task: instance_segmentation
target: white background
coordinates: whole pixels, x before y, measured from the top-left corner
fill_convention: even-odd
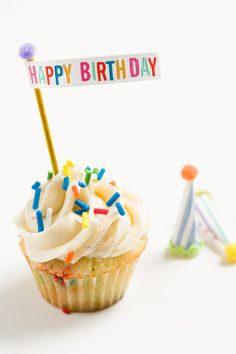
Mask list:
[[[235,197],[236,192],[235,89],[236,73],[235,22],[235,1],[185,0],[143,1],[113,0],[87,1],[22,1],[1,1],[0,22],[1,44],[0,104],[1,228],[1,252],[0,349],[2,353],[65,353],[76,352],[81,354],[104,353],[197,353],[201,352],[218,353],[234,352],[235,345],[236,291],[236,270],[234,266],[223,266],[219,257],[206,248],[194,260],[184,261],[169,259],[166,250],[173,228],[184,184],[178,173],[185,162],[194,164],[200,169],[195,188],[207,188],[215,195],[215,202],[221,210],[225,228],[231,241],[236,241],[236,220]],[[141,259],[125,298],[111,308],[98,313],[65,315],[45,302],[40,296],[18,246],[17,232],[12,224],[12,218],[24,205],[30,193],[30,186],[36,179],[44,180],[50,165],[33,92],[30,88],[23,63],[17,54],[19,46],[26,41],[34,43],[37,48],[37,60],[44,60],[159,51],[162,79],[158,81],[65,89],[44,90],[44,97],[60,166],[67,157],[79,164],[106,167],[112,179],[139,194],[150,209],[152,220],[149,244]]]

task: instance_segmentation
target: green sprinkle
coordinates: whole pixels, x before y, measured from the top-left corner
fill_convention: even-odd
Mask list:
[[[89,184],[91,179],[92,173],[92,171],[88,170],[86,170],[85,182],[88,187]]]
[[[48,171],[47,178],[48,181],[52,179],[53,175],[53,173],[50,169],[50,171]]]
[[[71,279],[69,282],[69,287],[71,287],[77,284],[77,280],[75,279]]]
[[[93,174],[96,174],[97,175],[99,171],[98,172],[98,168],[94,168],[93,170]]]

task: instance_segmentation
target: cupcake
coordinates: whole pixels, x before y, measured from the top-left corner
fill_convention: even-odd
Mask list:
[[[16,216],[14,222],[19,232],[21,249],[30,267],[42,296],[51,304],[62,309],[65,313],[91,311],[102,309],[112,305],[123,297],[136,264],[147,243],[148,221],[147,215],[140,200],[132,194],[125,191],[121,191],[115,182],[107,180],[105,170],[92,169],[88,167],[84,170],[74,166],[72,162],[68,161],[60,172],[54,177],[49,173],[47,182],[42,184],[37,181],[32,186],[33,193],[22,212]]]

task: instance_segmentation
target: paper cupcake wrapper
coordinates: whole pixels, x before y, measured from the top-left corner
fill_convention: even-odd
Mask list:
[[[80,279],[80,278],[65,279],[61,277],[54,276],[42,271],[32,270],[39,289],[42,295],[49,303],[66,311],[71,312],[82,312],[98,310],[108,307],[120,300],[123,296],[128,286],[129,282],[137,261],[137,258],[133,263],[107,272],[94,275],[87,275]]]
[[[143,237],[137,249],[116,257],[100,259],[89,259],[85,257],[80,260],[76,263],[73,275],[64,277],[56,275],[59,269],[56,265],[56,260],[49,262],[55,266],[55,271],[49,271],[42,269],[42,263],[31,262],[25,251],[23,240],[21,243],[22,250],[29,264],[39,289],[43,297],[51,304],[62,309],[65,313],[76,312],[83,312],[99,310],[111,306],[122,298],[128,286],[132,274],[139,258],[146,245],[147,238]]]

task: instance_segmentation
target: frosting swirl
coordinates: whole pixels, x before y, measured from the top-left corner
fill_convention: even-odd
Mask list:
[[[21,236],[23,237],[27,253],[30,259],[36,262],[45,262],[56,258],[65,261],[69,252],[73,251],[73,257],[70,263],[74,263],[79,259],[84,256],[91,258],[95,257],[99,258],[112,257],[120,255],[137,247],[141,237],[147,235],[148,227],[148,220],[147,215],[139,199],[129,192],[122,191],[116,186],[107,182],[103,176],[99,181],[97,175],[93,175],[89,183],[81,187],[78,186],[78,181],[85,181],[85,171],[79,168],[70,167],[70,179],[69,184],[66,190],[62,189],[63,182],[65,177],[62,172],[58,173],[54,178],[40,186],[41,190],[38,208],[41,210],[44,229],[42,232],[38,232],[38,227],[35,210],[32,209],[34,195],[29,199],[24,210],[15,218],[14,222]],[[82,209],[75,205],[77,198],[73,190],[78,188],[79,196],[79,201],[85,204],[89,207],[88,213],[88,225],[84,226],[82,221],[83,217],[75,213]],[[115,202],[109,208],[106,203],[118,190],[120,196],[118,200],[123,207],[124,215],[120,214]],[[107,214],[98,214],[94,211],[98,209],[106,210]],[[51,209],[51,217],[49,221],[48,210]]]

